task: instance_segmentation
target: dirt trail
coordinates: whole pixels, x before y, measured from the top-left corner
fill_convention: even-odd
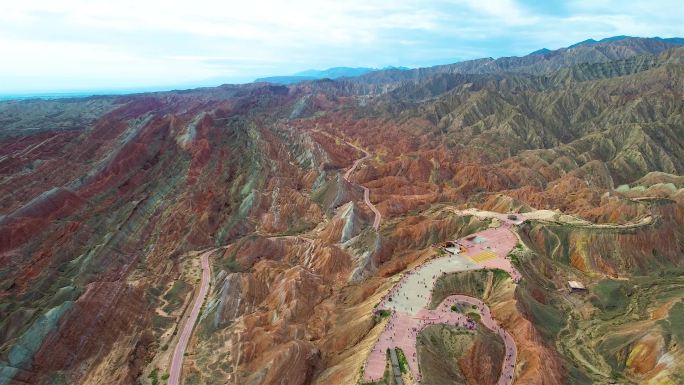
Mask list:
[[[210,267],[208,259],[209,255],[216,250],[212,249],[201,254],[200,260],[201,264],[202,272],[199,292],[193,302],[191,311],[188,316],[183,327],[177,343],[174,350],[169,371],[170,374],[168,384],[171,385],[179,385],[182,369],[184,355],[202,306],[209,289],[210,277]]]
[[[555,223],[568,225],[579,228],[602,229],[633,229],[648,226],[654,224],[655,219],[653,215],[647,215],[634,221],[626,223],[594,223],[584,219],[576,217],[572,215],[550,210],[534,210],[518,215],[524,215],[525,219],[549,223]],[[492,218],[503,219],[509,214],[505,214],[472,208],[464,210],[459,210],[451,208],[444,209],[453,212],[459,215],[472,215],[482,218]],[[520,224],[520,221],[514,224]]]

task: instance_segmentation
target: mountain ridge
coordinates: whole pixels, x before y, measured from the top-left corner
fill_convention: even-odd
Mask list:
[[[254,80],[255,84],[261,82],[286,85],[309,80],[328,79],[335,79],[360,76],[370,72],[383,70],[386,69],[408,69],[405,67],[389,67],[381,68],[359,67],[333,67],[323,70],[319,70],[311,69],[299,72],[292,75],[277,76],[273,76],[258,78]]]
[[[306,81],[318,80],[324,78],[352,78],[363,77],[362,81],[371,81],[375,78],[394,78],[398,80],[406,80],[429,73],[445,72],[470,73],[489,73],[508,72],[541,73],[558,69],[569,64],[607,61],[645,54],[656,54],[670,48],[684,45],[684,38],[675,37],[671,38],[643,38],[627,36],[615,36],[598,40],[590,39],[554,50],[543,48],[524,56],[501,57],[497,59],[489,58],[482,58],[442,65],[410,69],[405,67],[378,69],[362,67],[357,68],[341,67],[335,67],[321,71],[313,70],[305,71],[289,76],[280,76],[260,78],[254,82],[270,82],[276,84],[289,84]],[[623,48],[622,52],[615,51],[616,46]],[[564,57],[567,63],[559,63]],[[558,63],[545,64],[554,61]],[[335,71],[340,69],[344,71]]]

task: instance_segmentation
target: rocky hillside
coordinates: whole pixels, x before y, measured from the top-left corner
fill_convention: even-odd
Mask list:
[[[414,70],[380,70],[353,79],[312,81],[288,85],[255,84],[125,96],[0,102],[0,384],[156,384],[164,380],[180,323],[199,281],[198,251],[213,249],[210,291],[184,361],[183,383],[297,384],[353,384],[383,322],[372,310],[400,273],[435,255],[433,244],[488,228],[490,220],[457,214],[456,210],[473,207],[497,212],[555,210],[555,219],[532,219],[519,227],[515,260],[524,277],[521,286],[485,273],[451,277],[438,288],[438,294],[462,293],[483,298],[519,346],[517,384],[675,384],[683,381],[684,343],[681,331],[684,261],[684,49],[677,40],[626,38],[537,53],[519,58],[487,59]],[[467,334],[436,326],[421,332],[419,352],[427,383],[490,383],[496,380],[477,373],[502,361],[501,341],[486,331]],[[569,279],[585,282],[590,290],[577,296],[565,290]],[[382,217],[378,231],[373,230],[374,213],[365,202],[363,186]],[[349,176],[344,173],[365,156],[370,154]],[[451,356],[447,365],[436,359]]]

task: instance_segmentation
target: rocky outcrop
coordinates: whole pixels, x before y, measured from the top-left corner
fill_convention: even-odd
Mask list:
[[[337,209],[337,213],[335,215],[320,234],[320,239],[330,243],[345,243],[358,235],[369,223],[369,218],[359,207],[355,202],[350,202]]]

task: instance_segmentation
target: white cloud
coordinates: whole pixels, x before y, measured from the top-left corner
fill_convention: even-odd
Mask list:
[[[343,1],[321,0],[227,0],[165,0],[24,0],[0,2],[0,45],[3,55],[0,65],[0,91],[20,87],[69,87],[75,84],[177,84],[218,77],[237,80],[266,75],[291,73],[308,68],[342,65],[372,66],[425,64],[486,56],[522,54],[543,46],[554,48],[591,37],[599,38],[618,34],[683,36],[681,6],[669,0],[656,3],[641,0],[618,4],[614,1],[573,0],[565,4],[566,13],[540,14],[522,0],[347,0]]]
[[[39,90],[56,89],[111,88],[133,87],[141,85],[161,85],[166,84],[180,73],[192,80],[198,80],[217,75],[223,71],[212,70],[210,66],[203,65],[201,60],[171,60],[134,55],[105,46],[90,44],[0,39],[0,51],[13,53],[0,61],[0,83],[3,87],[2,91],[18,91],[22,89]]]
[[[465,2],[469,7],[475,11],[493,18],[498,23],[506,25],[528,25],[536,22],[540,19],[534,15],[513,0],[465,0]]]

